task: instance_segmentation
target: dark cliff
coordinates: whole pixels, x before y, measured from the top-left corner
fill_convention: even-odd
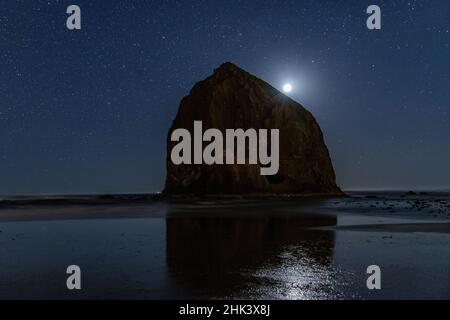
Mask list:
[[[337,194],[341,192],[335,181],[335,174],[327,147],[324,142],[322,131],[310,112],[302,106],[260,79],[248,73],[231,63],[225,63],[215,70],[212,76],[196,84],[188,95],[181,102],[178,112],[168,133],[167,146],[167,174],[164,195],[193,194],[201,195],[216,194],[235,194],[239,195],[254,194]],[[227,129],[241,128],[245,130],[250,128],[259,129],[279,129],[279,172],[274,176],[264,176],[260,174],[260,166],[247,164],[243,165],[176,165],[172,163],[170,156],[173,146],[177,144],[170,139],[172,132],[178,128],[188,129],[193,137],[193,121],[203,121],[203,131],[212,128],[217,128],[223,132]]]

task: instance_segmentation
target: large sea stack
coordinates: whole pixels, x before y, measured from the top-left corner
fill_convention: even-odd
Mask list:
[[[215,70],[212,76],[196,84],[188,96],[184,97],[168,134],[167,145],[167,174],[164,195],[217,195],[221,194],[234,195],[268,194],[279,195],[341,194],[340,190],[336,184],[335,173],[321,130],[311,113],[302,106],[267,83],[232,64],[227,62]],[[279,129],[279,172],[273,176],[264,176],[260,174],[260,166],[247,164],[221,165],[174,165],[170,159],[171,150],[178,142],[172,142],[170,138],[173,131],[178,128],[188,129],[194,137],[193,129],[194,121],[203,121],[203,131],[215,127],[223,132],[227,129]]]

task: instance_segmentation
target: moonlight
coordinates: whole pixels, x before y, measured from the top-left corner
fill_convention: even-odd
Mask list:
[[[283,91],[286,93],[290,93],[292,90],[293,89],[291,84],[290,83],[286,83],[283,87]]]

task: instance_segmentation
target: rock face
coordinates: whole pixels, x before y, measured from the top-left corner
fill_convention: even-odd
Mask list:
[[[231,63],[225,63],[215,70],[212,76],[196,84],[188,95],[182,100],[177,114],[169,131],[167,141],[167,173],[164,194],[169,195],[195,194],[199,195],[218,194],[233,194],[237,195],[254,194],[337,194],[342,193],[335,183],[335,174],[327,148],[324,142],[322,131],[310,112],[294,101],[265,82],[248,73]],[[279,172],[273,176],[264,176],[260,174],[260,166],[247,164],[221,165],[174,165],[170,159],[171,150],[177,143],[170,140],[173,130],[180,128],[188,129],[194,137],[193,128],[194,121],[203,121],[203,132],[210,128],[216,128],[225,133],[225,129],[279,129]]]

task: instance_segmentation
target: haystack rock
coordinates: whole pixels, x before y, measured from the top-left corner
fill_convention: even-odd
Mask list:
[[[196,84],[188,95],[181,102],[178,112],[168,133],[167,146],[167,174],[164,195],[213,195],[217,194],[236,195],[266,194],[281,195],[342,194],[336,183],[334,169],[320,128],[311,113],[302,106],[268,84],[231,63],[227,62],[215,70],[212,76]],[[241,164],[227,165],[174,165],[170,157],[172,148],[178,143],[170,140],[172,132],[179,127],[189,130],[193,138],[194,121],[203,121],[203,132],[210,128],[216,128],[225,133],[225,129],[279,129],[279,172],[272,176],[260,175],[260,165]]]

